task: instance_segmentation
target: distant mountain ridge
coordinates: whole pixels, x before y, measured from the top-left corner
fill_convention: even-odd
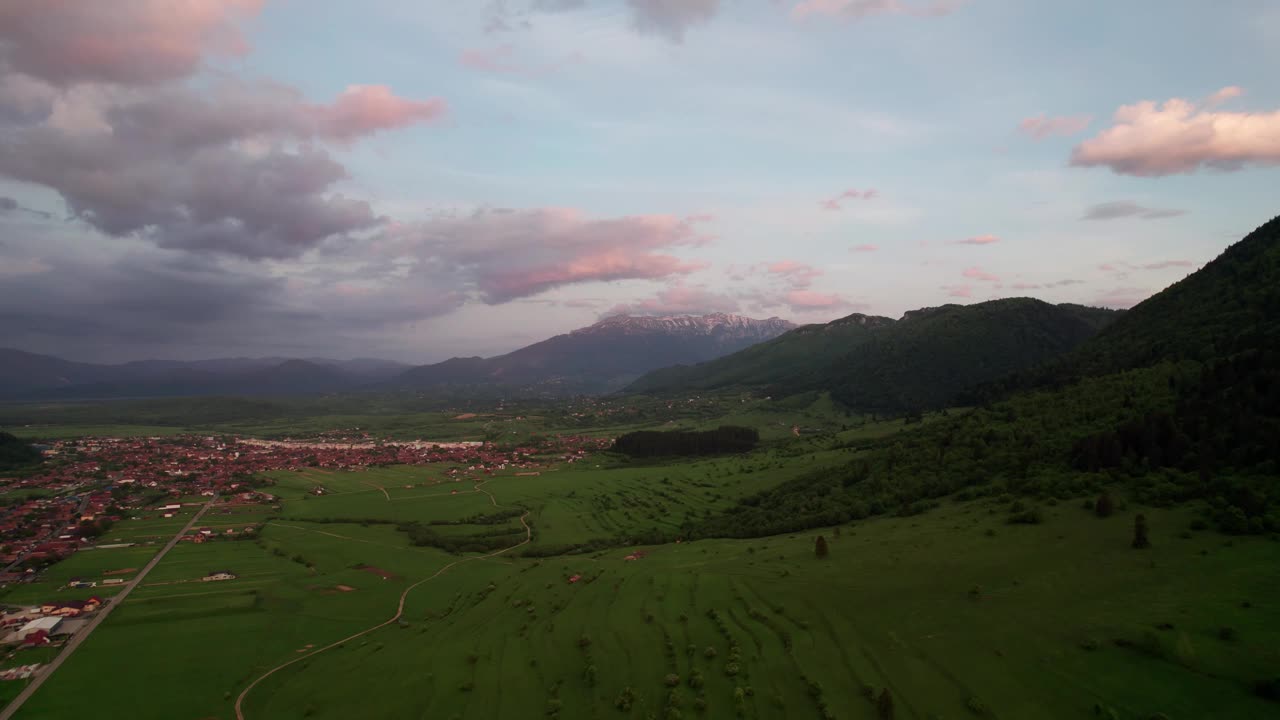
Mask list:
[[[788,331],[795,324],[776,318],[760,320],[729,314],[698,316],[615,316],[495,358],[454,358],[437,364],[417,366],[370,358],[341,361],[322,358],[242,357],[188,361],[145,360],[114,364],[83,363],[12,349],[0,349],[0,400],[62,400],[223,395],[255,396],[316,394],[363,391],[392,392],[453,388],[467,392],[508,393],[514,390],[546,394],[585,393],[615,390],[649,370],[667,365],[711,360]]]
[[[895,412],[941,406],[955,400],[967,389],[1063,355],[1086,341],[1120,314],[1115,311],[1072,305],[1054,305],[1030,298],[1012,298],[964,306],[952,305],[908,311],[901,320],[855,314],[825,324],[803,326],[771,341],[701,365],[665,368],[649,374],[632,383],[626,390],[644,393],[678,393],[733,387],[758,387],[783,395],[815,390],[830,391],[835,399],[854,408]]]
[[[316,358],[224,358],[192,361],[146,360],[115,364],[84,363],[12,349],[0,349],[0,399],[76,399],[202,395],[292,395],[345,391],[392,377],[411,366],[390,361],[364,358],[345,361]]]
[[[441,363],[413,368],[386,385],[400,390],[423,390],[445,386],[485,386],[557,394],[616,390],[648,371],[671,365],[711,360],[773,338],[795,327],[793,323],[777,318],[759,320],[733,314],[717,313],[702,316],[682,315],[654,316],[613,315],[592,325],[530,345],[507,354],[490,358],[454,358]]]

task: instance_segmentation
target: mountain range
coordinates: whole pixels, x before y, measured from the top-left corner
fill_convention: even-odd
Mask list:
[[[494,358],[456,358],[440,363],[418,366],[370,358],[341,361],[322,358],[228,358],[192,361],[146,360],[111,365],[78,362],[11,349],[0,349],[0,399],[73,399],[221,395],[299,395],[362,391],[387,392],[438,390],[564,394],[615,390],[646,372],[667,365],[710,360],[776,336],[796,326],[778,318],[759,320],[733,315],[715,314],[706,316],[610,317],[590,326]]]
[[[479,386],[559,393],[574,392],[605,392],[619,389],[647,372],[666,366],[708,361],[766,341],[796,327],[793,323],[777,318],[758,320],[731,314],[720,313],[701,316],[612,316],[588,327],[557,336],[501,356],[489,358],[457,358],[408,370],[387,385],[399,390],[423,390],[445,386]]]

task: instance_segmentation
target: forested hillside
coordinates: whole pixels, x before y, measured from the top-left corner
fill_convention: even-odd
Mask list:
[[[1230,533],[1280,531],[1280,442],[1280,333],[1276,333],[1277,259],[1280,254],[1280,220],[1271,221],[1191,277],[1142,304],[1057,369],[1080,374],[1069,382],[1060,374],[1046,374],[1043,389],[1028,390],[916,431],[862,447],[855,460],[838,472],[814,473],[744,500],[726,514],[686,527],[690,536],[753,536],[833,524],[868,515],[917,512],[947,494],[1008,494],[1027,498],[1009,520],[1036,522],[1034,503],[1092,496],[1117,483],[1143,503],[1165,505],[1190,500],[1203,500],[1206,519]]]
[[[852,409],[898,413],[940,407],[954,403],[964,391],[1060,356],[1081,345],[1121,313],[1075,305],[1054,305],[1028,298],[1013,298],[966,306],[952,305],[909,312],[901,321],[856,315],[825,325],[807,326],[747,350],[698,366],[669,368],[646,375],[628,388],[631,392],[670,393],[733,387],[758,387],[778,396],[813,390],[831,391],[833,398]]]

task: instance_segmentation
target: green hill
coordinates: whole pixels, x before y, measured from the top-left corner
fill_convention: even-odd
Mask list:
[[[676,365],[651,372],[643,376],[626,388],[627,393],[665,393],[704,390],[735,386],[770,386],[803,377],[817,369],[820,359],[855,348],[864,343],[875,329],[893,325],[891,318],[854,314],[825,324],[806,325],[790,331],[778,337],[715,360],[695,365]]]
[[[1162,506],[1198,500],[1204,518],[1229,533],[1280,532],[1280,421],[1280,334],[1277,330],[1277,289],[1280,285],[1280,221],[1264,225],[1200,271],[1142,304],[1041,376],[1042,386],[885,441],[849,446],[862,452],[842,470],[810,474],[746,499],[726,513],[686,527],[690,536],[754,536],[829,525],[881,513],[913,514],[944,495],[1008,494],[1045,502],[1091,496],[1116,486],[1141,503]],[[1033,507],[1023,507],[1024,519],[1034,521]]]
[[[771,341],[709,363],[665,369],[646,375],[628,388],[631,392],[674,393],[742,386],[764,387],[781,396],[812,390],[828,390],[841,404],[862,410],[899,412],[946,406],[970,388],[1063,355],[1083,343],[1120,314],[1114,311],[1073,305],[1054,305],[1028,298],[1013,298],[965,306],[951,305],[908,312],[901,321],[856,315],[827,324],[802,327]]]

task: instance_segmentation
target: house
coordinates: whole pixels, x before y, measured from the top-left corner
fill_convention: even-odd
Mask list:
[[[181,510],[182,506],[179,504],[170,504],[159,507],[158,510],[163,512],[172,511],[176,511]]]
[[[121,578],[109,578],[103,580],[102,583],[104,585],[115,585],[122,584],[126,581]]]
[[[29,634],[22,636],[22,643],[27,646],[36,646],[49,644],[48,633],[44,630],[38,630]]]
[[[209,573],[208,575],[202,578],[202,581],[215,581],[232,580],[238,578],[235,574],[225,570],[223,571],[217,571]]]

